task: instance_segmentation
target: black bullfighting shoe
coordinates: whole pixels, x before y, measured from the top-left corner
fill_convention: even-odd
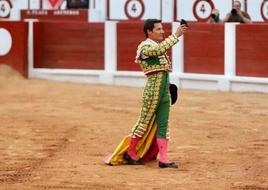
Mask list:
[[[124,158],[127,162],[128,165],[144,165],[144,163],[142,159],[136,160],[132,159],[128,154],[127,152],[126,152],[123,157],[124,157]]]
[[[178,168],[178,165],[174,162],[168,163],[164,163],[159,161],[159,167],[162,168]]]

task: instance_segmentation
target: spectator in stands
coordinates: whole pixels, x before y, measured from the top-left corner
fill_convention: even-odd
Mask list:
[[[220,23],[223,21],[221,21],[220,18],[219,10],[215,9],[213,9],[209,19],[207,22],[208,23],[213,23],[211,24]]]
[[[235,0],[233,4],[233,8],[230,13],[227,14],[223,20],[223,22],[233,22],[248,23],[252,23],[251,19],[248,13],[245,12],[241,10],[241,2],[237,0]]]

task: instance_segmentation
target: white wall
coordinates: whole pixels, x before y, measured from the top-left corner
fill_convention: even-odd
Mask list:
[[[11,10],[10,19],[13,20],[20,20],[20,10],[23,9],[27,9],[28,7],[28,0],[12,0],[11,3],[12,1],[13,8]]]

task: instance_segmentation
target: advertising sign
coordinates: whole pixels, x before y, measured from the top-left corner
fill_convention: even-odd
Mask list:
[[[268,22],[268,0],[263,0],[263,3],[262,1],[260,11],[261,13],[262,19],[266,22]]]
[[[108,14],[108,18],[111,20],[137,20],[151,18],[155,18],[160,19],[161,17],[161,0],[109,0]]]
[[[219,0],[186,0],[188,1],[181,0],[177,0],[176,6],[177,4],[176,10],[177,16],[176,20],[185,19],[191,21],[196,21],[205,22],[209,17],[213,9],[218,9],[220,13],[220,18],[222,18],[231,10],[232,4],[232,0],[223,0],[225,1]]]
[[[9,18],[10,16],[11,11],[12,7],[12,4],[10,0],[0,0],[0,18]]]

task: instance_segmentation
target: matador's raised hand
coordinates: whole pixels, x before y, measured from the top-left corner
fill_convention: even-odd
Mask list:
[[[187,30],[189,26],[188,25],[186,21],[182,19],[181,24],[181,26],[177,28],[177,31],[176,29],[175,35],[178,37],[182,36]]]

